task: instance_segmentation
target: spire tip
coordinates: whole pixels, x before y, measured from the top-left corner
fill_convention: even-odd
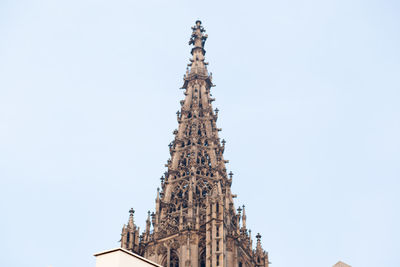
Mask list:
[[[132,216],[133,216],[135,211],[134,210],[132,207],[129,211],[131,217]]]

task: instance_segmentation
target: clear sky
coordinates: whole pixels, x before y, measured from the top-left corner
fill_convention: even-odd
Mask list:
[[[264,249],[268,250],[273,267],[328,267],[341,260],[355,267],[400,267],[400,2],[385,0],[199,1],[74,0],[62,1],[47,0],[27,1],[1,0],[0,8],[0,267],[78,267],[95,266],[93,253],[117,246],[122,225],[127,222],[129,207],[136,209],[135,220],[143,229],[147,210],[154,210],[156,190],[169,155],[167,146],[173,138],[172,131],[178,126],[175,113],[180,107],[182,78],[190,55],[189,39],[195,19],[201,19],[209,36],[206,55],[216,86],[213,90],[214,104],[220,111],[218,126],[222,128],[221,136],[227,140],[225,158],[230,160],[227,171],[234,171],[233,193],[239,194],[235,205],[246,204],[248,224],[254,234],[261,232]]]

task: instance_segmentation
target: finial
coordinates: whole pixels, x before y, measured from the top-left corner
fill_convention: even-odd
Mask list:
[[[223,145],[224,147],[226,143],[226,140],[224,139],[221,141]]]
[[[218,114],[219,110],[217,107],[214,111],[216,111],[214,112]]]
[[[164,176],[161,176],[160,181],[161,179],[161,183],[164,183],[165,179]]]
[[[232,179],[233,175],[233,172],[231,170],[229,173],[230,178]]]
[[[237,210],[240,215],[242,210],[240,206]]]
[[[129,211],[130,215],[130,217],[134,217],[133,216],[135,212],[133,208],[132,207]]]
[[[261,241],[261,237],[263,237],[259,234],[261,233],[257,233],[256,238],[258,243],[259,242]]]

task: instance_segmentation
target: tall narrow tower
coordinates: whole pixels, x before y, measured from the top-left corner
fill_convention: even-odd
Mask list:
[[[233,172],[227,173],[224,157],[225,141],[219,138],[218,133],[221,129],[217,128],[218,109],[213,110],[212,103],[215,99],[211,97],[210,90],[213,86],[211,74],[208,73],[204,47],[207,37],[200,21],[196,21],[189,43],[194,46],[191,51],[192,56],[185,75],[183,87],[185,99],[181,101],[181,110],[177,112],[178,129],[174,131],[175,139],[169,144],[171,157],[166,164],[167,170],[161,180],[161,189],[157,191],[155,212],[148,215],[145,232],[137,239],[139,230],[133,222],[133,211],[131,210],[128,225],[124,227],[122,231],[121,246],[134,252],[138,253],[148,259],[168,267],[184,266],[199,267],[213,267],[217,266],[232,267],[268,266],[268,255],[261,247],[261,235],[257,234],[257,246],[253,249],[250,231],[246,227],[245,206],[235,209],[231,189]]]

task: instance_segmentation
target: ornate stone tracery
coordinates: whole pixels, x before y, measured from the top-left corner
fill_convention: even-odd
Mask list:
[[[194,46],[191,51],[192,56],[185,75],[183,87],[185,99],[180,101],[181,110],[177,112],[177,117],[179,128],[173,132],[175,139],[168,145],[171,157],[165,165],[168,169],[161,178],[161,191],[157,190],[156,211],[148,214],[145,231],[139,236],[140,230],[133,222],[133,208],[130,212],[129,223],[122,228],[121,247],[130,250],[164,266],[173,267],[181,266],[204,267],[222,266],[226,267],[257,266],[269,267],[268,254],[261,248],[261,235],[257,234],[257,244],[254,250],[252,246],[251,232],[246,228],[246,220],[245,207],[235,210],[233,200],[235,196],[231,194],[232,172],[228,176],[225,165],[228,161],[224,160],[225,140],[220,140],[218,133],[221,129],[216,127],[219,109],[213,110],[212,103],[215,99],[211,97],[210,88],[214,86],[212,82],[212,75],[208,73],[207,67],[208,63],[204,62],[205,51],[204,47],[207,36],[200,21],[196,21],[189,43]]]

